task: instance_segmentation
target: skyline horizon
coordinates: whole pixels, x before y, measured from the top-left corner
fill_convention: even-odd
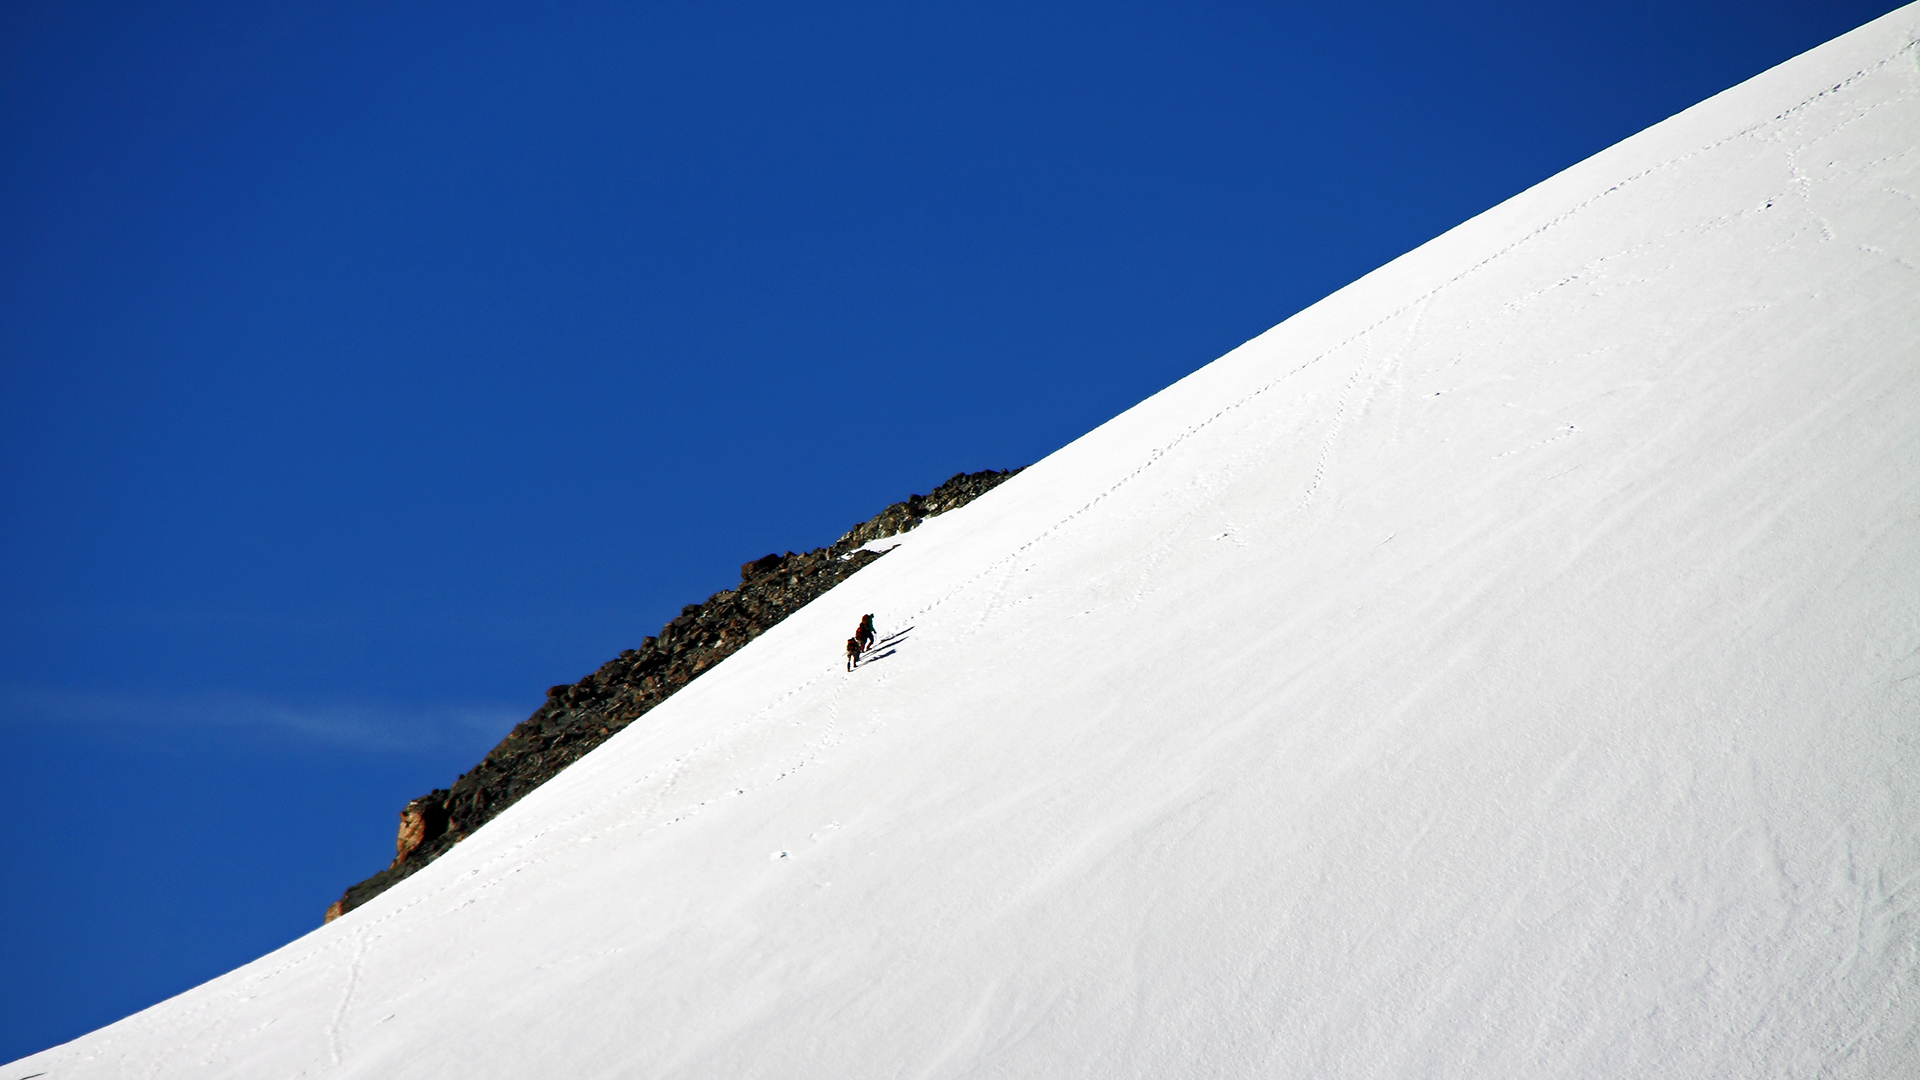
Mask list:
[[[5,577],[0,710],[23,774],[0,803],[1,851],[27,882],[0,907],[0,966],[43,974],[0,1022],[0,1060],[42,1050],[185,990],[306,933],[340,890],[372,872],[403,800],[449,782],[538,706],[547,685],[575,680],[736,576],[740,559],[828,544],[848,526],[957,472],[1030,465],[1339,289],[1611,144],[1898,6],[1702,5],[1540,13],[1516,4],[1463,14],[1373,7],[1362,13],[1050,9],[685,13],[404,6],[252,11],[233,4],[111,16],[103,6],[0,16],[0,218]]]

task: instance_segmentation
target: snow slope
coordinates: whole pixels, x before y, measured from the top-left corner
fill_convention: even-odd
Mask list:
[[[414,877],[344,918],[218,980],[0,1073],[51,1077],[1671,1077],[1920,1076],[1920,115],[1920,5],[1898,11],[1618,145],[1388,265],[1083,437],[967,508],[928,522],[892,554],[744,650]],[[843,671],[840,645],[863,610],[900,635],[857,674]]]

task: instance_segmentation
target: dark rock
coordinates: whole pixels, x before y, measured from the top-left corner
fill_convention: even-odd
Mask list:
[[[388,868],[349,888],[327,911],[327,922],[358,906],[434,860],[489,819],[656,706],[695,677],[881,555],[860,549],[871,541],[909,531],[927,518],[963,505],[1019,472],[1015,470],[957,474],[927,495],[915,495],[850,530],[831,545],[804,553],[770,554],[741,566],[741,586],[715,593],[705,604],[689,604],[654,637],[648,637],[578,682],[550,687],[546,701],[448,789],[438,789],[409,802],[402,811],[394,861]]]

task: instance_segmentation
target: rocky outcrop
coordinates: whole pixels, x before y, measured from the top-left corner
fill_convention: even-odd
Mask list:
[[[425,866],[505,808],[665,700],[704,671],[881,555],[861,548],[872,541],[911,530],[927,518],[963,505],[1020,471],[990,471],[956,475],[927,495],[914,495],[855,527],[830,546],[803,553],[770,554],[742,566],[740,584],[687,607],[659,631],[576,683],[551,687],[543,704],[452,786],[414,799],[401,812],[395,857],[390,867],[349,888],[326,912],[330,922]]]
[[[401,821],[396,840],[396,855],[389,869],[398,868],[431,837],[436,837],[445,833],[449,822],[449,812],[445,804],[429,796],[411,801],[401,812]]]

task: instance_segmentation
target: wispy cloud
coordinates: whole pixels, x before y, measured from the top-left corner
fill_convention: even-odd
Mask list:
[[[387,702],[295,701],[244,691],[152,695],[0,686],[0,723],[79,724],[136,730],[152,737],[217,730],[306,744],[371,752],[428,753],[488,742],[501,736],[526,713],[524,708],[492,703],[444,703],[416,705]]]

